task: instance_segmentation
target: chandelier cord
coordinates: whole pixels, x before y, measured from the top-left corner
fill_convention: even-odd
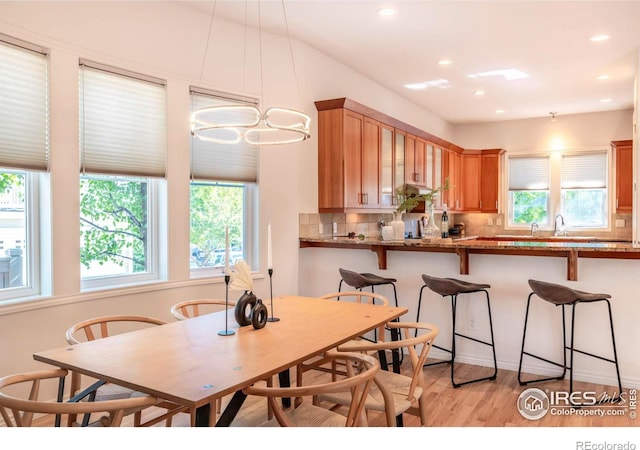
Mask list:
[[[289,31],[288,22],[286,13],[285,4],[284,0],[281,1],[284,20],[285,28],[291,60],[294,76],[298,98],[299,106],[302,110],[302,99],[298,77],[296,69]]]
[[[264,98],[263,77],[263,62],[262,41],[262,37],[261,14],[261,3],[262,2],[258,1],[258,16],[259,38],[259,48],[260,70],[260,96],[262,104],[265,104]]]
[[[213,4],[213,8],[211,17],[209,27],[207,39],[200,73],[199,83],[201,85],[204,72],[205,65],[212,33],[215,14],[216,7],[217,3],[217,0],[214,0]]]

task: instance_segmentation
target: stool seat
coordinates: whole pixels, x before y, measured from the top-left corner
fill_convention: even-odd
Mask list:
[[[611,298],[611,295],[599,293],[591,293],[573,289],[566,286],[552,283],[535,280],[529,280],[528,283],[532,290],[537,296],[546,301],[556,305],[571,304],[577,302],[591,302]]]
[[[423,274],[422,278],[426,286],[437,294],[444,296],[454,295],[464,293],[471,293],[487,289],[491,287],[490,285],[486,284],[473,283],[451,278],[438,278]]]
[[[345,269],[340,268],[339,271],[344,282],[356,289],[361,289],[365,287],[381,285],[395,283],[397,280],[393,278],[382,277],[371,273],[359,273]]]

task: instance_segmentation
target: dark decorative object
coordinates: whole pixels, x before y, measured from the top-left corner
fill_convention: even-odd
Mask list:
[[[229,289],[230,275],[225,274],[224,278],[226,287],[225,292],[225,330],[218,331],[218,335],[227,336],[233,335],[236,333],[232,330],[228,330],[228,295]]]
[[[280,320],[279,318],[274,316],[273,303],[272,283],[273,269],[269,267],[268,272],[270,280],[270,284],[271,312],[272,317],[268,318],[269,323],[270,322],[276,322]]]
[[[268,316],[268,311],[267,306],[263,304],[261,299],[257,299],[255,304],[252,310],[252,317],[251,322],[254,329],[261,329],[266,325]]]
[[[246,326],[252,324],[252,312],[257,301],[256,297],[253,293],[249,291],[245,291],[244,293],[236,303],[235,308],[235,319],[237,323],[241,326]]]

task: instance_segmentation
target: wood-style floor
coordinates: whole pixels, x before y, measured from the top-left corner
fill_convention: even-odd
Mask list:
[[[537,387],[545,391],[564,391],[568,389],[568,380],[539,383],[523,387],[519,385],[516,372],[499,370],[496,381],[484,381],[455,388],[451,386],[449,365],[444,364],[425,368],[428,427],[636,427],[640,426],[640,419],[631,419],[628,410],[621,416],[577,415],[553,415],[549,413],[540,420],[529,420],[521,416],[516,405],[518,397],[527,387]],[[232,426],[245,427],[261,423],[266,417],[266,402],[249,396]],[[490,375],[490,369],[471,365],[456,364],[456,381]],[[577,391],[592,391],[598,393],[615,393],[615,387],[577,382],[573,388]],[[386,426],[382,414],[369,413],[369,425],[375,427]],[[185,414],[180,414],[174,417],[172,427],[185,427],[189,425],[189,417]],[[405,427],[420,427],[419,418],[405,414],[403,419]],[[38,426],[52,426],[52,420],[41,420]],[[125,418],[124,426],[131,426],[130,418]],[[628,405],[628,393],[624,394]],[[586,411],[593,408],[581,408]]]

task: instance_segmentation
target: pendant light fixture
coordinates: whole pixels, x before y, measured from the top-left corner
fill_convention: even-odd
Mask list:
[[[310,117],[303,112],[289,107],[271,106],[262,111],[257,106],[233,104],[204,107],[194,111],[191,116],[191,133],[200,140],[222,144],[237,144],[243,142],[253,145],[279,145],[300,142],[310,138]],[[287,41],[299,99],[299,87],[289,32],[285,6],[283,0],[281,2]],[[258,22],[260,46],[259,54],[260,60],[260,82],[261,96],[264,96],[263,79],[262,33],[260,0],[258,3]],[[210,27],[205,54],[205,61],[209,43],[212,33],[216,4],[214,0]],[[246,50],[246,1],[245,3],[245,52]]]

